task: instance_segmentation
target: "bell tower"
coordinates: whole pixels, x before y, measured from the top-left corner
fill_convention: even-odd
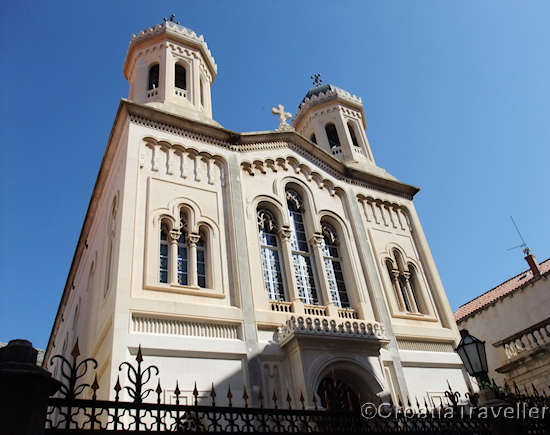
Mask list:
[[[323,84],[318,73],[311,77],[314,79],[313,86],[307,93],[299,106],[298,110],[293,119],[293,125],[296,131],[337,159],[349,166],[365,167],[365,165],[376,166],[365,131],[367,127],[361,99],[340,88],[330,84]]]
[[[179,24],[171,14],[170,19],[164,19],[163,23],[148,28],[132,36],[123,66],[123,73],[130,85],[129,100],[153,106],[161,110],[202,122],[218,125],[212,118],[211,86],[217,74],[217,65],[202,35],[198,36],[195,32]]]

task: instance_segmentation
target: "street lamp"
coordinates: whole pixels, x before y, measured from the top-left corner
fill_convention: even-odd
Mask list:
[[[485,342],[480,340],[473,336],[466,330],[460,330],[461,341],[455,350],[460,357],[469,375],[477,378],[480,383],[485,382],[489,382],[488,373],[487,361],[485,347]]]

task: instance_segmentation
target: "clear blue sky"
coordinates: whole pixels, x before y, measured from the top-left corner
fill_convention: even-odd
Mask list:
[[[319,71],[324,79],[364,98],[369,137],[377,163],[402,181],[422,187],[415,202],[453,309],[527,267],[520,250],[506,251],[520,242],[508,216],[513,215],[539,261],[549,257],[550,72],[550,2],[464,1],[355,1],[269,1],[263,2],[157,1],[21,1],[4,3],[0,20],[1,76],[0,105],[0,219],[1,254],[0,341],[25,337],[41,348],[46,345],[118,102],[129,89],[120,71],[130,36],[174,12],[182,24],[204,35],[220,69],[213,87],[213,117],[227,128],[239,131],[269,130],[278,125],[269,108],[280,103],[293,113],[311,84],[309,76]]]

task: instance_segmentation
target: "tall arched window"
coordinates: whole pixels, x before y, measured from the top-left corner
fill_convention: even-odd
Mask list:
[[[178,239],[177,258],[177,278],[178,284],[183,285],[188,285],[188,257],[187,219],[187,215],[184,210],[180,210],[180,235]]]
[[[325,129],[330,148],[340,147],[341,144],[339,138],[336,127],[333,123],[330,123],[326,124]]]
[[[163,223],[161,226],[160,239],[160,243],[159,272],[159,281],[162,283],[168,283],[169,257],[168,227]]]
[[[187,88],[186,73],[186,69],[183,65],[176,63],[175,66],[175,87],[181,89],[186,90]]]
[[[408,263],[408,269],[410,274],[409,281],[410,288],[418,310],[421,313],[426,313],[425,305],[424,304],[420,292],[420,286],[417,272],[414,266],[410,263]]]
[[[197,242],[197,266],[197,282],[198,286],[202,288],[207,288],[206,256],[206,235],[202,229],[199,233],[199,238]]]
[[[408,296],[407,291],[406,281],[404,276],[401,273],[398,278],[398,282],[400,291],[402,295],[406,311],[407,311],[411,312],[412,310],[411,303]]]
[[[339,308],[349,308],[350,304],[345,284],[338,248],[338,241],[337,234],[334,228],[327,223],[322,223],[322,232],[323,234],[322,249],[324,260],[324,266],[326,271],[331,301]]]
[[[309,249],[303,215],[303,202],[299,194],[291,189],[287,189],[286,195],[292,232],[291,239],[291,245],[293,260],[294,272],[296,279],[298,296],[305,304],[318,304],[318,299],[314,277],[311,254]]]
[[[358,142],[356,137],[354,128],[350,120],[347,124],[350,136],[351,136],[352,142],[355,147],[359,147],[360,146]]]
[[[204,82],[202,78],[200,80],[200,102],[202,107],[204,107]]]
[[[148,79],[148,90],[150,90],[158,88],[159,84],[159,64],[154,64],[149,68]]]
[[[285,300],[285,296],[281,263],[281,252],[279,240],[277,233],[278,226],[272,213],[265,209],[258,209],[257,214],[259,233],[261,252],[264,280],[269,299],[274,301]]]

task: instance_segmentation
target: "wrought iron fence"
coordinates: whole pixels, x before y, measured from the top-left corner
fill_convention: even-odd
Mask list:
[[[413,405],[408,398],[405,404],[400,398],[397,404],[380,404],[374,413],[367,413],[363,405],[359,410],[349,399],[349,407],[331,403],[331,397],[322,398],[325,409],[320,409],[314,395],[312,409],[306,409],[306,402],[301,392],[296,402],[289,392],[283,399],[274,394],[269,398],[264,397],[261,388],[256,395],[253,408],[246,387],[242,391],[242,406],[233,406],[234,397],[230,387],[224,394],[227,406],[220,406],[216,403],[217,393],[213,384],[208,399],[209,405],[200,404],[196,383],[192,395],[193,404],[181,404],[182,394],[177,383],[173,392],[175,403],[162,403],[164,391],[158,378],[159,370],[155,365],[145,366],[140,346],[134,363],[122,362],[118,370],[126,373],[128,385],[122,386],[119,377],[114,387],[114,400],[98,400],[97,362],[90,358],[79,360],[78,342],[71,353],[72,361],[60,355],[53,356],[49,364],[59,361],[62,386],[57,395],[49,399],[46,422],[46,434],[71,433],[94,430],[98,433],[116,431],[120,433],[171,432],[198,432],[221,433],[234,432],[271,433],[402,433],[479,434],[502,433],[499,428],[506,428],[514,433],[545,434],[550,433],[550,400],[543,390],[540,394],[533,385],[533,392],[521,393],[517,386],[500,388],[493,383],[490,387],[499,400],[512,406],[519,403],[542,410],[546,407],[546,417],[508,420],[502,415],[482,415],[478,394],[470,392],[463,397],[450,387],[438,405],[424,399],[422,405],[416,398]],[[131,401],[120,400],[121,391],[126,391]],[[87,394],[89,399],[79,398]]]

